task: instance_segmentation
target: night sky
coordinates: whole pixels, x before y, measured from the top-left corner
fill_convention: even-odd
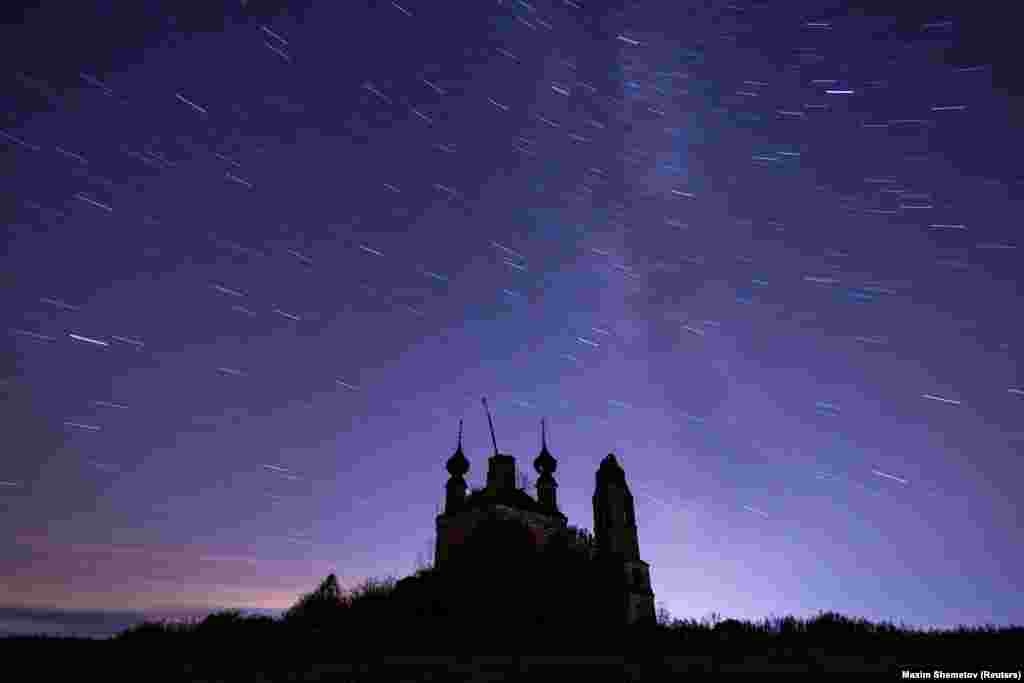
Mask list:
[[[1020,100],[1009,17],[941,11],[889,18],[882,3],[793,2],[355,1],[309,3],[44,2],[39,10],[5,9],[0,38],[0,203],[6,235],[0,279],[3,321],[0,465],[0,605],[73,608],[286,607],[332,570],[349,587],[369,576],[405,575],[432,555],[434,527],[461,418],[471,486],[482,486],[492,448],[481,396],[489,398],[500,451],[512,454],[532,483],[543,417],[558,466],[559,502],[571,523],[590,529],[595,469],[609,451],[623,464],[636,500],[642,558],[651,563],[655,598],[677,617],[807,615],[821,610],[927,626],[1024,622],[1021,483],[1024,478],[1024,328],[1020,220],[1024,191]]]

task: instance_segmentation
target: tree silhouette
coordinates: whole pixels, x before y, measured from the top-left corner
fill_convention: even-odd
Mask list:
[[[315,590],[300,597],[297,603],[286,612],[284,617],[287,622],[300,623],[315,628],[323,628],[336,621],[342,611],[350,605],[350,600],[342,594],[336,575],[332,572],[323,580]]]

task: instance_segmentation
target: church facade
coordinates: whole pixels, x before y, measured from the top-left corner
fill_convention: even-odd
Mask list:
[[[555,473],[557,462],[548,449],[542,423],[541,451],[532,464],[538,475],[535,498],[516,485],[516,460],[511,455],[496,453],[489,458],[485,487],[469,492],[465,476],[471,466],[462,449],[460,424],[458,447],[447,462],[448,478],[443,512],[436,517],[436,536],[434,566],[441,573],[457,563],[461,551],[475,541],[506,546],[515,545],[515,553],[541,552],[556,539],[573,545],[610,579],[600,585],[617,618],[628,624],[654,620],[655,612],[649,565],[640,556],[634,501],[621,466],[612,453],[604,458],[597,469],[593,498],[594,532],[592,538],[568,525],[567,517],[558,509]],[[495,524],[522,530],[523,544],[479,537],[494,533]]]

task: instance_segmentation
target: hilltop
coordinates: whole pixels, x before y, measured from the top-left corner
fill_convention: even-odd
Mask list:
[[[897,672],[903,669],[962,671],[1017,671],[1024,639],[1024,628],[991,626],[948,630],[919,630],[824,612],[808,620],[786,617],[753,622],[713,617],[701,621],[673,619],[661,609],[657,623],[615,627],[591,621],[593,615],[537,611],[544,594],[530,600],[528,589],[509,597],[525,602],[512,613],[501,613],[511,602],[473,590],[472,598],[455,607],[445,605],[451,581],[427,567],[401,580],[369,580],[353,591],[342,591],[332,574],[278,619],[223,610],[200,620],[148,622],[132,628],[107,641],[48,638],[14,638],[0,641],[28,660],[38,675],[49,664],[74,662],[79,673],[97,666],[108,681],[122,668],[124,675],[165,680],[342,680],[365,681],[432,680],[494,680],[495,672],[564,676],[592,673],[620,680],[661,680],[672,674],[707,671]],[[128,662],[145,662],[142,672]]]

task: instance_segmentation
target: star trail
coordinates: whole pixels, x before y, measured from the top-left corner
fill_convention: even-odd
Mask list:
[[[590,526],[594,468],[614,451],[635,489],[640,539],[658,598],[677,617],[803,615],[822,609],[922,625],[1024,622],[1020,532],[1024,403],[1021,239],[1020,88],[978,26],[1002,20],[941,11],[893,16],[831,2],[597,2],[492,0],[472,3],[362,1],[339,3],[207,2],[188,10],[152,0],[127,11],[102,2],[4,11],[0,160],[7,246],[3,263],[3,456],[0,462],[0,604],[118,609],[173,605],[285,607],[330,571],[352,584],[367,576],[404,575],[431,544],[455,430],[463,418],[470,486],[481,486],[491,445],[478,397],[488,396],[501,444],[524,472],[540,448],[539,420],[546,417],[562,507],[571,523]]]

